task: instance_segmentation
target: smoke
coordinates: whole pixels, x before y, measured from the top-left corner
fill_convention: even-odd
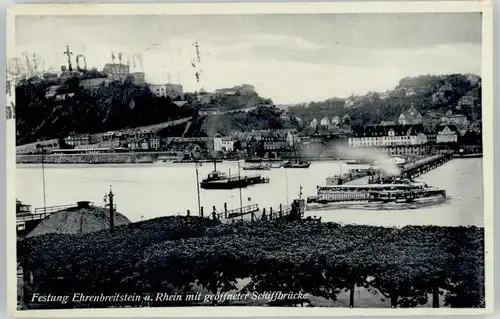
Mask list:
[[[399,176],[401,172],[399,168],[389,156],[385,153],[383,153],[374,149],[362,148],[351,148],[337,145],[336,150],[342,155],[349,158],[357,160],[364,160],[376,163],[377,168],[381,170],[389,176]]]

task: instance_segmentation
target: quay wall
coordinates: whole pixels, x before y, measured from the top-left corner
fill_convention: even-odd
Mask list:
[[[126,163],[150,163],[156,160],[162,154],[158,153],[102,153],[100,154],[47,154],[43,156],[44,163],[51,164],[90,164],[94,163],[98,164],[103,163],[115,164]],[[16,164],[37,164],[42,163],[42,155],[37,154],[35,155],[16,155]]]
[[[102,164],[107,163],[111,164],[128,163],[150,163],[156,161],[159,157],[168,156],[173,152],[131,152],[129,153],[107,153],[85,154],[44,154],[44,162],[50,164]],[[38,164],[42,163],[42,154],[16,154],[16,164]],[[340,158],[330,156],[330,157],[301,158],[304,160],[315,161],[323,161],[340,160]],[[282,160],[288,159],[288,157],[283,157]],[[262,162],[266,162],[265,158]]]

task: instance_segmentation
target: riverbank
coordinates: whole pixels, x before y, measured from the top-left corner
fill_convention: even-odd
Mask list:
[[[131,152],[127,153],[107,153],[85,154],[46,154],[42,158],[41,154],[16,154],[16,164],[41,164],[43,159],[44,164],[136,164],[152,163],[166,159],[166,163],[172,161],[177,164],[186,163],[193,163],[196,161],[176,161],[177,158],[172,157],[170,153],[164,152]],[[301,160],[313,162],[338,161],[353,161],[355,164],[355,159],[346,157],[324,156],[319,157],[300,157]],[[249,161],[250,163],[257,162],[268,163],[279,162],[295,159],[291,157],[282,157],[277,159],[273,158],[265,159],[261,161]],[[236,158],[227,158],[223,159],[218,159],[218,162],[222,161],[227,162],[234,162],[239,160]],[[201,159],[197,162],[211,162],[211,159]]]
[[[47,164],[129,164],[138,163],[136,164],[152,163],[160,160],[161,157],[166,156],[167,153],[161,152],[132,152],[128,153],[109,153],[87,154],[45,154],[43,157],[43,162]],[[42,164],[42,154],[20,154],[16,156],[16,164]],[[342,160],[342,158],[329,156],[331,157],[303,157],[302,160],[313,161],[323,161]],[[290,158],[285,157],[278,159],[263,159],[262,162],[276,162],[289,160]],[[223,161],[237,161],[237,159],[223,159]],[[193,163],[196,161],[186,161],[184,162],[176,162],[179,163]],[[211,161],[208,159],[201,160],[205,162]],[[350,160],[346,158],[345,160]]]

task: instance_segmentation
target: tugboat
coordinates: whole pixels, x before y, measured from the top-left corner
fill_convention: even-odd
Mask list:
[[[216,167],[216,163],[214,160],[214,170],[204,179],[200,182],[200,187],[204,189],[226,189],[245,188],[250,185],[266,183],[269,183],[270,179],[267,177],[261,177],[259,174],[242,176],[238,175],[229,175],[225,173],[218,171]]]

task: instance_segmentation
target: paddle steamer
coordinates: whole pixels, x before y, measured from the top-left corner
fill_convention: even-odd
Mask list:
[[[307,210],[336,209],[350,208],[367,209],[381,209],[412,208],[412,205],[431,205],[441,203],[446,200],[446,194],[445,190],[440,189],[428,186],[426,183],[403,179],[386,184],[343,185],[318,186],[316,196],[307,197]]]

